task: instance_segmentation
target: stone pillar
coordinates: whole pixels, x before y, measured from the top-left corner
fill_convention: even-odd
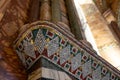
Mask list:
[[[40,8],[40,20],[45,20],[50,21],[51,19],[51,13],[50,0],[40,0],[41,5]]]
[[[60,11],[61,15],[61,22],[62,22],[69,26],[69,22],[67,12],[65,2],[64,0],[60,0],[60,9],[61,13]]]
[[[40,1],[38,0],[31,0],[29,12],[28,10],[28,22],[33,22],[39,20],[39,12],[40,8],[39,10],[40,6]]]
[[[84,40],[85,38],[85,37],[81,28],[82,27],[80,21],[78,17],[77,10],[76,12],[75,6],[73,0],[65,0],[66,6],[67,8],[68,16],[70,24],[71,31],[75,36],[76,39],[80,40]]]
[[[60,22],[61,21],[61,17],[60,4],[60,0],[51,0],[52,12],[52,21],[55,22]]]

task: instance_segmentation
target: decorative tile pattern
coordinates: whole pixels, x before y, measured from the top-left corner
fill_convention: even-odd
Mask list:
[[[70,45],[67,46],[61,50],[59,54],[60,56],[60,64],[62,64],[67,61],[70,56]]]
[[[40,28],[35,39],[34,45],[37,49],[40,54],[43,52],[45,45],[46,44],[45,39],[42,33],[41,29]]]
[[[81,54],[79,52],[76,56],[71,59],[71,70],[73,71],[77,69],[79,66],[80,68],[81,62]]]
[[[93,80],[97,80],[95,79],[100,80],[101,80],[101,69],[100,65],[97,69],[92,72],[92,76]]]
[[[34,48],[33,44],[32,44],[29,42],[25,40],[23,41],[24,49],[24,53],[29,56],[33,58],[36,58],[35,51],[34,53]]]
[[[64,67],[66,69],[64,70],[69,70],[70,68],[70,64],[68,63],[66,63]]]
[[[59,58],[57,55],[54,55],[52,59],[52,62],[53,60],[56,64],[58,62]]]
[[[84,70],[82,70],[83,74],[83,78],[84,78],[92,72],[91,65],[91,60],[88,61],[82,65],[82,69]]]
[[[23,44],[21,42],[18,47],[19,51],[22,51],[23,49]]]
[[[100,80],[110,80],[110,73],[108,73]]]
[[[111,74],[110,78],[111,80],[115,80],[116,76],[113,74]]]
[[[72,47],[72,53],[75,53],[73,54],[77,53],[78,49],[74,47]]]
[[[54,37],[54,33],[50,31],[47,30],[47,31],[46,35],[50,38],[52,39]]]
[[[102,74],[105,75],[106,75],[107,71],[107,70],[104,66],[102,69]]]
[[[31,32],[24,38],[28,41],[32,40],[33,36],[32,32]]]
[[[17,49],[16,51],[20,59],[25,66],[26,64],[25,60],[25,56],[21,51],[20,53]]]
[[[33,62],[33,60],[29,57],[26,61],[27,65],[30,66]]]
[[[80,78],[82,74],[83,73],[79,70],[77,70],[75,74],[76,77],[80,80],[82,79]]]
[[[89,76],[87,76],[86,80],[94,80]]]
[[[60,42],[60,43],[62,46],[66,46],[67,42],[65,40],[61,39]]]
[[[86,54],[86,52],[85,52],[82,57],[82,60],[86,62],[88,60],[89,56],[90,55]]]
[[[93,61],[92,66],[95,70],[96,69],[98,65],[99,64],[95,61]]]
[[[56,51],[57,53],[57,51],[59,47],[59,38],[57,37],[55,38],[48,43],[48,50],[47,48],[48,52],[48,56],[50,56],[54,54]]]

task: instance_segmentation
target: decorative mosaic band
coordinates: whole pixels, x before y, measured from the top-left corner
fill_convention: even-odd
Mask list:
[[[100,57],[95,54],[91,55],[88,51],[84,49],[73,41],[64,35],[62,34],[64,33],[60,32],[55,28],[49,25],[47,25],[48,23],[53,24],[49,22],[44,22],[47,24],[33,24],[27,31],[20,35],[22,36],[21,38],[17,40],[15,48],[17,53],[25,66],[28,70],[31,66],[33,66],[36,61],[42,56],[44,57],[59,67],[60,67],[64,70],[80,80],[120,80],[120,73],[115,71],[117,71],[118,70],[113,70],[111,69],[115,69],[106,65],[110,63],[103,64],[107,61],[101,61],[97,58],[94,56]]]

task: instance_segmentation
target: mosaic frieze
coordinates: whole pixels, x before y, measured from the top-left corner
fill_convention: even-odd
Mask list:
[[[120,80],[119,75],[115,74],[115,72],[110,70],[107,66],[100,61],[95,58],[85,50],[83,49],[79,46],[66,37],[64,36],[59,32],[57,34],[57,30],[54,30],[43,25],[38,26],[40,27],[29,29],[31,30],[25,33],[23,38],[19,40],[16,44],[16,49],[17,53],[22,61],[23,63],[26,67],[28,69],[32,66],[33,66],[36,61],[41,57],[44,57],[53,63],[67,72],[80,80],[116,80]],[[46,49],[46,54],[45,52]]]
[[[81,54],[79,52],[76,56],[71,59],[71,70],[73,71],[80,67],[81,65]]]
[[[47,52],[48,50],[48,56],[50,56],[54,54],[56,51],[57,53],[57,51],[59,48],[59,38],[57,37],[55,38],[49,42],[48,43],[48,47]]]
[[[37,35],[34,42],[34,47],[35,45],[36,51],[37,49],[39,53],[42,53],[44,49],[45,43],[46,45],[45,39],[43,35],[41,30],[39,28],[39,32],[38,30]]]

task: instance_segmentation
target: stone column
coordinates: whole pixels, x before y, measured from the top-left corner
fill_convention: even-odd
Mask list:
[[[40,6],[39,8],[40,4],[39,0],[32,0],[31,3],[30,8],[28,12],[28,17],[29,21],[27,22],[33,22],[39,20],[39,12],[40,8],[39,10]]]
[[[60,0],[51,0],[52,12],[52,20],[53,22],[57,22],[61,21],[61,17],[60,4]]]
[[[50,4],[50,0],[40,0],[41,5],[40,10],[40,20],[45,20],[50,21],[51,19],[51,11]]]
[[[75,6],[73,0],[65,0],[66,5],[69,19],[70,25],[71,30],[74,35],[75,35],[76,39],[80,40],[84,40],[85,38],[85,37],[81,28],[82,27],[80,21],[78,17],[77,10],[76,12]]]
[[[65,1],[64,0],[60,0],[60,11],[61,17],[60,15],[61,19],[61,22],[67,25],[66,26],[62,26],[64,27],[68,30],[70,30],[68,17],[66,8],[65,3]]]

